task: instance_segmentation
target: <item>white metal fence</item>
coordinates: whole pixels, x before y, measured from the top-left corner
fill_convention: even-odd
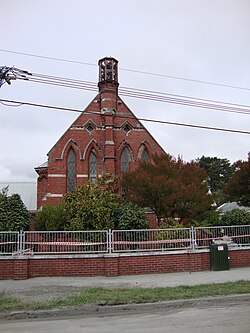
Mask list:
[[[164,251],[186,249],[190,249],[192,245],[191,234],[191,229],[187,228],[179,229],[157,229],[135,230],[121,231],[123,230],[113,230],[112,235],[111,252],[133,252]]]
[[[35,232],[32,231],[28,232],[23,232],[22,237],[21,252],[29,252],[33,254],[65,254],[72,253],[70,254],[83,253],[103,253],[108,252],[108,231],[75,231],[65,232],[67,231],[57,232],[52,231],[50,232]]]
[[[139,252],[166,251],[187,250],[192,250],[208,248],[211,243],[226,243],[231,247],[243,247],[250,246],[250,225],[244,226],[231,226],[209,227],[182,228],[166,229],[124,230],[86,231],[55,231],[47,232],[41,231],[13,232],[0,232],[0,255],[16,255],[31,254],[35,255],[66,254],[85,254]]]
[[[207,248],[210,244],[215,242],[220,243],[227,243],[230,247],[245,246],[250,246],[250,225],[241,226],[240,225],[236,226],[229,226],[207,227],[197,227],[193,229],[194,233],[193,237],[194,241],[194,246],[198,248]]]
[[[3,254],[12,254],[20,251],[20,233],[18,232],[0,232],[0,255]]]

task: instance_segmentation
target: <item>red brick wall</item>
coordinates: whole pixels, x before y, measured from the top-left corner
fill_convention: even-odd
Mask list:
[[[246,251],[248,250],[241,249],[243,250],[233,250],[229,252],[230,262],[230,266],[233,267],[250,267],[250,250]]]
[[[0,258],[0,278],[1,280],[14,279],[14,269],[13,271],[14,264],[14,260],[10,259],[8,259]]]
[[[122,258],[119,262],[119,275],[134,275],[138,274],[159,273],[177,272],[186,271],[201,271],[210,269],[209,256],[209,252],[205,252],[201,253],[190,253],[172,254],[154,255],[132,256],[127,256]]]
[[[70,149],[74,150],[76,158],[76,185],[79,186],[84,184],[88,180],[89,168],[89,155],[92,149],[94,150],[97,158],[97,171],[98,175],[109,173],[116,175],[121,176],[121,154],[126,144],[130,148],[131,156],[130,168],[135,169],[139,164],[141,157],[141,147],[146,147],[150,159],[153,154],[165,154],[165,152],[114,91],[100,92],[81,115],[77,118],[67,131],[62,136],[54,146],[49,153],[48,168],[36,169],[39,175],[38,182],[38,194],[37,207],[47,204],[58,204],[60,198],[54,195],[65,194],[67,190],[67,156]],[[95,129],[90,133],[85,129],[90,120]],[[122,129],[128,121],[132,129],[127,133]],[[103,108],[108,108],[117,110],[113,115],[108,112],[102,112]],[[44,193],[45,188],[48,194]]]
[[[21,280],[28,279],[29,277],[29,259],[27,258],[21,258],[19,259],[14,261],[13,272],[13,278],[16,280]]]
[[[29,278],[37,277],[54,276],[95,276],[104,275],[104,258],[60,258],[56,259],[44,258],[37,259],[29,259]]]
[[[54,257],[19,257],[0,258],[0,279],[24,279],[37,277],[54,276],[108,276],[129,275],[189,271],[205,271],[210,269],[210,255],[209,251],[198,251],[191,253],[184,252],[172,253],[166,253],[138,254],[110,255],[81,257],[68,256]],[[250,267],[250,249],[243,249],[239,250],[229,250],[230,262],[230,268],[245,267]]]

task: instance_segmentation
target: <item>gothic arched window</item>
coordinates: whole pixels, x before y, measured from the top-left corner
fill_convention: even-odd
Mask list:
[[[67,158],[67,190],[68,192],[74,190],[76,185],[76,159],[75,154],[73,149],[71,148],[69,151]]]
[[[129,147],[125,147],[123,150],[121,157],[121,170],[124,172],[128,171],[129,167],[130,157],[130,152],[128,148]]]
[[[89,162],[89,177],[92,181],[96,181],[97,177],[97,160],[96,155],[92,152],[90,153]]]
[[[148,162],[149,161],[149,157],[147,149],[146,148],[143,150],[142,159],[141,157],[142,162]]]

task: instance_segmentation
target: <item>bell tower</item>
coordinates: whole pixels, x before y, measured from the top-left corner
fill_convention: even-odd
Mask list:
[[[99,82],[98,82],[100,101],[100,112],[102,116],[104,129],[105,148],[104,165],[105,173],[116,174],[115,161],[115,154],[114,131],[114,118],[116,115],[117,110],[118,88],[119,85],[118,80],[118,61],[111,57],[106,57],[101,59],[100,59],[98,63],[99,67]]]
[[[98,63],[99,69],[99,84],[98,82],[99,90],[100,92],[107,87],[115,89],[117,93],[117,90],[119,85],[118,80],[118,61],[115,59],[111,57],[107,57],[100,59]]]

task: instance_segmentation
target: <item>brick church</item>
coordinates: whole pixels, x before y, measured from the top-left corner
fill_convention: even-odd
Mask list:
[[[109,173],[120,177],[126,171],[137,167],[140,161],[151,160],[153,154],[165,154],[165,152],[118,95],[118,62],[115,58],[106,57],[98,61],[99,69],[99,80],[98,84],[99,90],[98,94],[55,144],[48,154],[48,161],[35,169],[38,174],[37,189],[37,209],[46,204],[55,205],[60,201],[65,193],[74,189],[75,187],[83,185],[86,181],[91,180],[95,181],[97,177]]]

